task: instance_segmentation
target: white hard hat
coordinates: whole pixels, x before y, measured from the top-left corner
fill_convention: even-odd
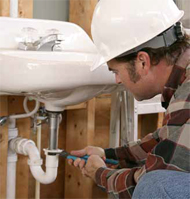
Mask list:
[[[96,46],[99,53],[98,57],[91,69],[92,70],[96,69],[103,64],[120,55],[145,43],[158,35],[172,26],[182,18],[185,12],[179,10],[173,0],[100,0],[95,9],[93,16],[91,29],[92,35],[93,40]]]

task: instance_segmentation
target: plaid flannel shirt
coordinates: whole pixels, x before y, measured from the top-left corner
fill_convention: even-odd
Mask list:
[[[179,58],[174,67],[162,94],[162,106],[167,108],[162,128],[155,131],[155,132],[144,137],[142,141],[130,142],[125,146],[112,149],[105,149],[106,157],[119,160],[119,165],[121,169],[99,168],[96,172],[96,182],[98,186],[107,191],[110,197],[115,198],[131,198],[136,185],[141,177],[146,173],[151,171],[160,169],[173,170],[185,172],[190,172],[190,98],[190,49],[188,48]]]

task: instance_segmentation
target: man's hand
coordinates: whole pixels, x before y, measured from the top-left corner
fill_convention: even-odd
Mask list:
[[[105,154],[104,149],[103,149],[99,147],[88,146],[81,150],[71,151],[70,154],[75,156],[80,157],[87,155],[96,155],[104,159],[105,159]],[[85,163],[85,161],[79,158],[78,159],[74,161],[70,159],[69,158],[68,162],[70,165],[74,165],[75,167],[79,167],[81,169],[84,167]]]
[[[85,149],[72,151],[71,150],[70,154],[73,155],[80,157],[84,156],[85,155],[97,155],[101,157],[104,157],[105,155],[104,149],[100,148],[101,147],[88,146],[84,148]]]
[[[95,182],[95,174],[98,169],[98,168],[102,167],[106,167],[106,165],[102,159],[103,158],[101,158],[97,155],[91,155],[88,159],[87,163],[86,163],[85,167],[82,168],[81,171],[82,169],[82,174],[93,179]]]

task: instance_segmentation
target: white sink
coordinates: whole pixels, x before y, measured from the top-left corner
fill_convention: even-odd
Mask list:
[[[109,72],[106,65],[93,72],[89,71],[96,58],[97,54],[95,46],[86,33],[78,26],[72,23],[30,19],[17,19],[0,17],[0,94],[32,96],[45,104],[47,110],[52,111],[63,111],[65,106],[77,104],[90,99],[100,94],[115,91],[119,87],[115,84],[114,75],[110,72]],[[23,41],[30,40],[35,40],[47,35],[51,31],[50,28],[57,31],[64,36],[64,40],[61,44],[62,48],[62,52],[42,51],[26,51],[18,50],[18,44]],[[28,29],[35,29],[32,33],[29,31],[22,31]]]

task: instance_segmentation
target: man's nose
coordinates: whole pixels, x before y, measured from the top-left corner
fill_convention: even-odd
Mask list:
[[[122,82],[119,76],[120,75],[115,74],[115,79],[117,84],[121,84]]]

